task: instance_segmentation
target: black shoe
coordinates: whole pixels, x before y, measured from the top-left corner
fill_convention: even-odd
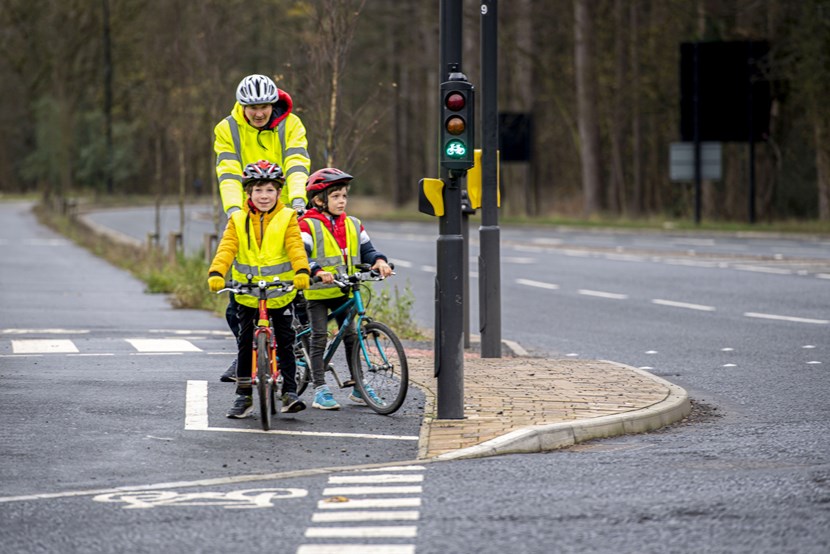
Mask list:
[[[295,413],[306,409],[306,404],[300,399],[296,393],[290,392],[282,395],[282,404],[281,413]]]
[[[236,382],[237,378],[236,377],[237,362],[237,358],[234,358],[232,362],[228,368],[223,374],[220,378],[220,382]]]
[[[240,419],[245,418],[249,416],[253,409],[253,405],[252,396],[238,395],[232,407],[227,414],[227,418]]]

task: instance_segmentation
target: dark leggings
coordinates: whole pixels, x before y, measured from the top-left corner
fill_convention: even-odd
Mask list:
[[[269,309],[268,312],[274,327],[280,373],[283,379],[283,386],[282,393],[296,392],[296,368],[293,344],[295,339],[295,334],[292,324],[292,317],[291,305],[276,309]],[[252,356],[254,336],[254,323],[258,315],[258,309],[237,304],[237,317],[239,322],[237,380],[237,394],[252,395],[251,375],[252,371]]]
[[[329,312],[333,311],[349,300],[347,296],[338,298],[319,300],[307,300],[307,308],[312,328],[309,353],[311,360],[312,375],[314,386],[318,387],[325,384],[325,369],[323,363],[323,357],[328,337],[327,326],[327,317]],[[349,328],[344,335],[344,341],[346,352],[347,362],[352,372],[351,357],[357,338],[353,321]],[[345,318],[345,314],[335,319],[339,327]]]

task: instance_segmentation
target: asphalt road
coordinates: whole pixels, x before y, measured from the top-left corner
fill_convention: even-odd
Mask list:
[[[408,466],[354,467],[361,455],[313,448],[317,441],[232,432],[184,430],[183,406],[187,380],[208,380],[210,409],[227,388],[215,381],[222,349],[192,340],[217,354],[181,353],[171,365],[163,355],[129,356],[129,391],[117,402],[109,399],[122,384],[112,373],[112,359],[42,356],[49,361],[0,357],[2,387],[2,428],[2,551],[153,552],[219,552],[241,547],[313,554],[328,552],[438,553],[669,552],[830,552],[830,340],[830,268],[827,239],[674,234],[603,233],[552,229],[505,229],[502,233],[502,335],[538,355],[609,359],[644,368],[688,389],[696,407],[687,421],[655,433],[604,440],[550,453]],[[164,322],[164,329],[224,329],[220,321],[170,309],[160,299],[139,294],[142,286],[40,229],[32,232],[34,243],[20,237],[28,216],[11,216],[3,205],[3,217],[17,231],[0,230],[2,248],[23,247],[0,271],[3,287],[0,328],[35,326],[48,308],[28,309],[35,269],[50,277],[51,302],[66,302],[56,321],[71,328],[147,330],[158,328],[141,317]],[[397,283],[408,283],[416,298],[415,317],[431,327],[436,225],[369,223],[374,242],[397,263]],[[116,304],[65,291],[59,284],[86,287],[90,278],[73,269],[101,272],[129,286],[123,303],[147,307],[147,314],[113,315]],[[368,511],[396,518],[384,521],[343,521],[348,513],[328,498],[366,495]],[[117,212],[118,229],[144,238],[153,215],[139,211]],[[407,461],[407,445],[382,446],[367,462]],[[270,455],[278,469],[313,468],[265,477],[260,461]],[[471,240],[471,298],[476,299],[477,241]],[[39,264],[28,261],[38,242],[52,245]],[[194,244],[201,244],[198,213],[188,223]],[[211,426],[227,426],[220,404],[209,416]],[[471,327],[477,328],[476,301],[471,304]],[[339,457],[340,471],[321,469]],[[110,489],[137,484],[138,491]],[[363,486],[386,488],[358,492]]]

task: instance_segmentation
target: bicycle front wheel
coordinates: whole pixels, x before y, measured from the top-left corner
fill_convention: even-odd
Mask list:
[[[260,417],[262,429],[266,431],[270,430],[273,404],[274,399],[273,390],[273,384],[271,378],[271,367],[267,337],[266,333],[261,333],[257,338],[257,391],[259,398]]]
[[[355,372],[356,386],[367,405],[379,414],[388,415],[398,410],[404,402],[408,388],[408,366],[404,350],[399,339],[389,327],[379,322],[371,322],[363,324],[359,331],[359,340],[352,353],[352,366]]]

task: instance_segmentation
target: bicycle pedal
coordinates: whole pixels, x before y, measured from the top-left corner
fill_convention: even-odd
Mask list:
[[[354,387],[356,383],[355,380],[351,379],[349,379],[344,382],[342,387],[340,388]]]

